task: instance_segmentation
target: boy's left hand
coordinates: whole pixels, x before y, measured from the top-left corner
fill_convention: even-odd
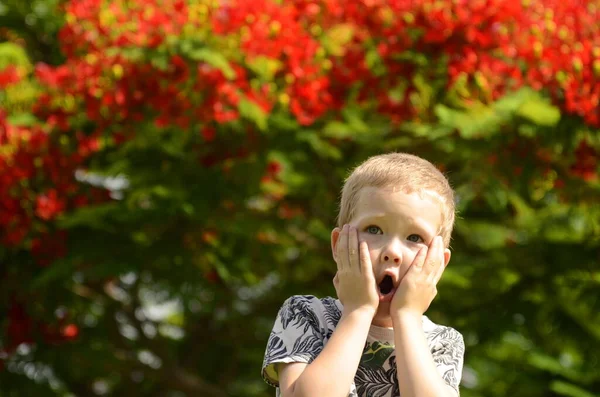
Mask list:
[[[402,313],[408,313],[419,317],[423,315],[437,294],[437,290],[436,286],[442,275],[445,269],[444,250],[444,245],[441,236],[437,236],[433,240],[428,248],[424,248],[419,251],[395,293],[390,306],[390,314],[392,318]]]

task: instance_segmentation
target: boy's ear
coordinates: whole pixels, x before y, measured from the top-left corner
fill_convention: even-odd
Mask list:
[[[447,266],[450,260],[451,256],[451,252],[447,247],[444,251],[444,266]]]
[[[337,261],[336,249],[339,238],[341,231],[342,230],[338,227],[337,227],[332,230],[331,235],[331,242],[332,254],[334,261],[338,262]]]

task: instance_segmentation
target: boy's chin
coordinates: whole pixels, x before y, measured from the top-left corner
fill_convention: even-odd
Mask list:
[[[390,306],[391,302],[380,302],[376,313],[373,319],[372,324],[377,326],[384,327],[391,327],[392,322],[390,314]]]

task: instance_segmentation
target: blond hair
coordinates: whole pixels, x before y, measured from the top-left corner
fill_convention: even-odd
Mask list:
[[[343,187],[342,192],[338,217],[338,226],[341,227],[353,218],[356,205],[361,189],[365,187],[373,187],[378,188],[391,187],[407,193],[429,193],[441,203],[442,221],[440,234],[443,238],[445,246],[449,246],[455,215],[454,192],[445,176],[430,162],[417,156],[405,153],[390,153],[371,157],[355,168],[346,180]]]

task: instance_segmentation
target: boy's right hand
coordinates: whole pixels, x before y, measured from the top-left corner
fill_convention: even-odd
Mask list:
[[[339,235],[336,247],[336,254],[337,272],[333,282],[339,299],[344,307],[344,311],[365,310],[369,311],[374,316],[379,304],[379,297],[367,243],[363,241],[359,243],[357,229],[348,225],[344,225]]]

